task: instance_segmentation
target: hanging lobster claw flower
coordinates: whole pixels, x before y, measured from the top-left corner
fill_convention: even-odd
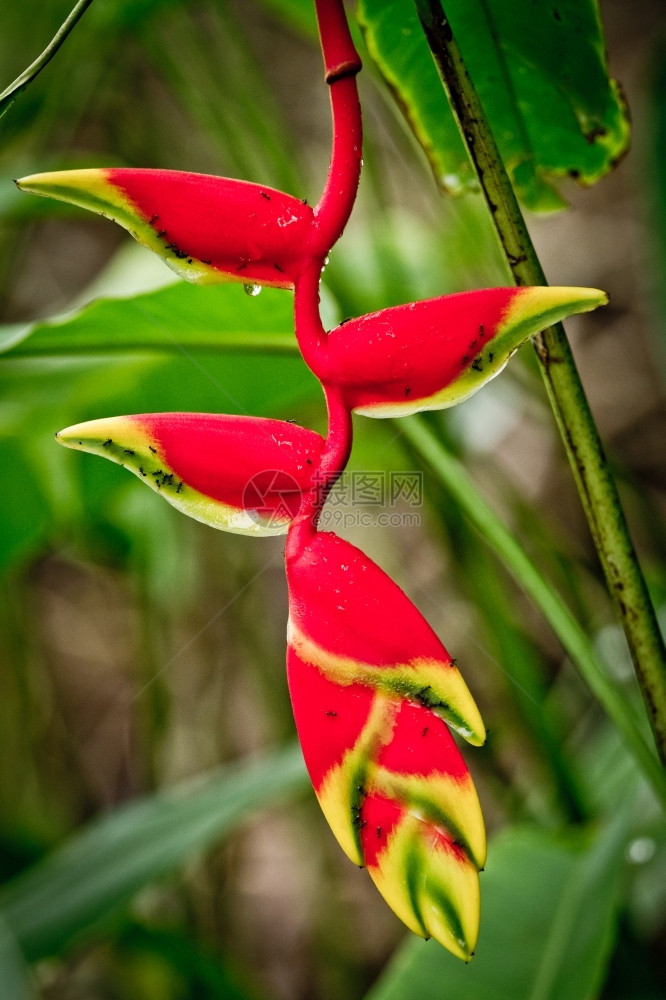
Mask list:
[[[446,723],[478,746],[486,736],[479,712],[453,661],[429,625],[399,587],[357,548],[333,534],[318,531],[296,555],[288,555],[289,617],[287,669],[293,710],[307,768],[323,811],[345,853],[357,864],[364,865],[393,910],[417,935],[433,936],[456,955],[468,960],[475,946],[479,918],[478,871],[485,861],[485,832],[478,799],[468,771]]]
[[[340,387],[347,405],[358,413],[375,417],[402,416],[423,410],[444,408],[463,401],[501,371],[510,357],[528,338],[569,315],[593,309],[607,301],[606,294],[595,289],[559,287],[511,287],[464,292],[390,308],[349,321],[331,331],[321,351],[308,353],[307,362],[323,383]]]
[[[181,277],[198,284],[209,284],[232,280],[245,283],[290,288],[313,255],[309,245],[314,233],[312,208],[290,195],[263,185],[209,175],[161,169],[93,168],[30,175],[15,182],[21,190],[72,203],[112,219],[128,230],[137,241],[157,253]]]
[[[97,419],[71,426],[56,435],[57,441],[69,447],[100,455],[126,467],[182,512],[213,527],[241,534],[271,535],[284,533],[298,510],[303,492],[310,488],[310,480],[318,465],[324,442],[315,432],[284,421],[254,417],[185,413],[158,413]]]

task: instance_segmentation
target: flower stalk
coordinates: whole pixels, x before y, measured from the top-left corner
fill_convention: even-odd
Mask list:
[[[317,244],[321,249],[323,258],[339,238],[349,218],[356,198],[362,163],[362,118],[355,77],[363,66],[351,38],[343,6],[326,0],[316,0],[315,5],[320,37],[326,82],[329,86],[332,122],[332,154],[325,187],[319,202],[313,211],[317,232]]]
[[[666,767],[666,650],[650,596],[638,561],[618,493],[564,328],[559,322],[532,338],[547,393],[565,448],[615,610],[625,633],[660,759]],[[489,209],[502,250],[517,285],[543,285],[547,282],[481,103],[440,0],[414,0],[421,23]]]

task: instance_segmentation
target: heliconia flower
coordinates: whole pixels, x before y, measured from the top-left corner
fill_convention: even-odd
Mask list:
[[[469,959],[476,941],[479,917],[478,872],[485,860],[485,832],[478,799],[469,773],[446,723],[475,745],[484,743],[485,731],[479,712],[454,662],[425,619],[397,585],[361,551],[330,532],[316,532],[301,550],[287,555],[289,606],[287,671],[294,714],[305,760],[319,803],[340,845],[354,863],[364,865],[391,907],[416,934],[434,937],[458,956]]]
[[[73,425],[58,433],[55,438],[63,445],[102,456],[126,467],[178,509],[196,519],[217,528],[241,534],[271,535],[284,533],[299,509],[303,492],[310,488],[312,475],[318,466],[324,443],[317,433],[289,422],[255,417],[189,413],[154,413],[97,419]]]
[[[568,287],[509,287],[465,292],[393,307],[344,322],[312,348],[306,335],[299,337],[307,363],[324,385],[337,385],[348,408],[371,417],[401,416],[427,409],[444,408],[465,400],[504,368],[509,358],[528,338],[569,315],[591,310],[608,301],[605,293],[595,289]]]
[[[92,168],[36,174],[16,181],[21,190],[72,203],[112,219],[128,230],[137,241],[157,253],[180,276],[194,283],[207,284],[230,281],[289,288],[314,255],[325,256],[328,247],[313,250],[310,244],[316,237],[312,208],[296,198],[264,185],[209,175],[169,170],[136,168]]]

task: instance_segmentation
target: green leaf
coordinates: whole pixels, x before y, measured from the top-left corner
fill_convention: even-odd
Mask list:
[[[33,466],[27,458],[18,442],[10,440],[0,440],[0,468],[8,472],[7,487],[4,491],[2,517],[2,531],[0,535],[0,572],[20,562],[25,555],[30,553],[45,536],[47,525],[47,503],[44,490]]]
[[[262,0],[263,5],[276,16],[293,27],[307,37],[316,39],[316,20],[312,0]]]
[[[552,181],[567,175],[588,186],[606,174],[627,148],[630,133],[627,112],[618,85],[608,78],[603,35],[595,0],[556,0],[552,3],[530,5],[528,17],[521,0],[448,0],[445,9],[519,198],[533,211],[548,211],[565,206]],[[476,187],[476,181],[422,30],[412,0],[359,0],[358,13],[369,51],[427,155],[439,187],[455,194]]]
[[[189,987],[188,996],[203,1000],[259,1000],[259,993],[245,981],[249,977],[239,970],[233,957],[222,954],[211,954],[207,948],[196,941],[187,932],[130,920],[123,928],[116,946],[117,961],[123,972],[123,979],[131,984],[124,995],[134,998],[138,995],[138,991],[133,992],[133,978],[139,988],[145,981],[142,974],[147,967],[159,975],[159,984],[140,991],[140,996],[182,996],[182,984],[186,982]],[[172,976],[175,981],[172,991],[165,988],[163,983]]]
[[[368,1000],[515,1000],[592,1000],[596,997],[614,938],[619,889],[623,873],[622,860],[627,840],[628,810],[624,809],[586,850],[580,836],[567,838],[532,828],[512,828],[497,836],[492,843],[482,885],[482,927],[476,955],[469,966],[462,965],[441,948],[410,938],[368,996]]]
[[[144,23],[152,18],[164,17],[171,6],[182,5],[182,0],[119,0],[112,4],[101,4],[95,7],[90,19],[96,30],[115,31],[120,32],[140,28]]]
[[[5,436],[6,468],[12,468],[12,489],[6,495],[5,531],[0,546],[0,569],[30,557],[55,526],[82,537],[77,521],[83,516],[113,519],[119,497],[132,491],[122,471],[80,456],[61,456],[52,435],[67,424],[102,416],[136,412],[138,399],[144,411],[188,411],[237,413],[290,418],[315,425],[324,421],[325,411],[320,386],[300,358],[293,333],[293,296],[266,288],[258,298],[249,298],[238,285],[200,289],[179,282],[132,299],[108,297],[64,318],[21,327],[6,327],[0,333],[6,352],[0,363],[2,374],[0,433]]]
[[[11,353],[12,357],[121,353],[129,351],[178,353],[184,350],[230,351],[238,349],[297,356],[298,349],[293,332],[293,296],[276,289],[263,289],[260,296],[250,300],[237,285],[194,287],[184,282],[177,282],[155,291],[131,298],[109,298],[101,299],[68,316],[19,328],[15,325],[0,330],[0,352]]]
[[[35,1000],[36,995],[32,987],[28,969],[12,934],[5,922],[0,917],[0,981],[4,1000]]]
[[[41,55],[0,94],[0,118],[6,111],[23,90],[25,90],[54,56],[85,11],[91,4],[93,0],[79,0],[66,20]]]
[[[127,903],[141,887],[171,871],[196,852],[219,840],[238,826],[254,810],[301,791],[308,783],[299,748],[291,746],[257,762],[234,764],[206,776],[131,803],[94,822],[33,869],[8,886],[0,899],[0,912],[21,949],[31,961],[57,951],[76,936],[92,928],[123,904]]]

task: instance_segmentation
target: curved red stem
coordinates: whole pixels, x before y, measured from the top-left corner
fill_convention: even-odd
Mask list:
[[[315,231],[311,246],[312,262],[296,281],[294,307],[295,330],[300,350],[307,364],[321,379],[326,367],[327,334],[323,327],[319,311],[319,287],[321,270],[326,255],[342,233],[353,207],[359,183],[362,160],[362,119],[355,78],[362,65],[351,38],[342,0],[315,0],[326,81],[329,85],[333,128],[332,154],[325,187],[318,205],[314,209]],[[297,558],[314,535],[327,496],[347,464],[352,444],[352,415],[337,388],[323,385],[328,411],[328,433],[320,464],[313,478],[312,487],[304,496],[298,513],[289,531],[285,553],[286,560]]]
[[[341,235],[351,213],[357,193],[362,162],[362,119],[355,77],[362,65],[350,35],[342,0],[315,0],[326,79],[329,84],[333,127],[332,155],[325,187],[319,202],[314,209],[315,231],[313,250],[323,259]]]
[[[325,81],[330,84],[343,77],[358,73],[362,65],[360,58],[353,44],[342,0],[314,0],[325,70]]]
[[[318,469],[313,476],[312,487],[303,497],[300,508],[290,527],[285,548],[285,557],[287,561],[298,558],[316,533],[319,519],[328,494],[344,470],[350,455],[352,443],[352,419],[351,412],[345,404],[336,388],[324,387],[328,414],[328,430],[325,446]]]
[[[307,365],[320,379],[325,372],[325,357],[327,349],[327,334],[322,324],[319,309],[319,291],[321,272],[321,263],[315,260],[296,280],[294,290],[294,317],[295,333],[300,351]]]

